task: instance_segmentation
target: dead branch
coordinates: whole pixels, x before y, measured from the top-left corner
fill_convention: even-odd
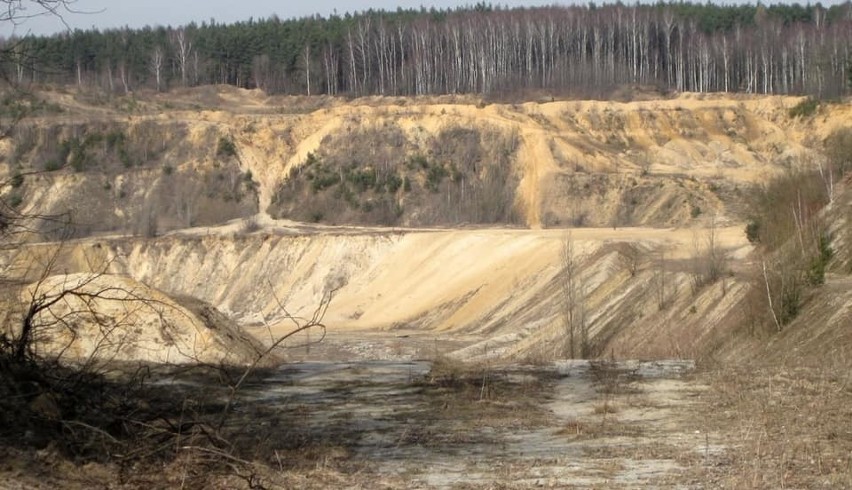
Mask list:
[[[223,409],[217,429],[220,431],[226,422],[231,407],[236,397],[238,391],[247,378],[256,368],[259,363],[270,354],[279,346],[288,339],[293,336],[311,329],[318,328],[322,331],[322,338],[324,338],[326,333],[326,326],[321,322],[326,313],[337,288],[325,292],[313,314],[311,319],[305,323],[301,323],[299,318],[289,314],[283,306],[277,296],[273,295],[281,308],[285,311],[288,320],[292,321],[297,327],[279,338],[274,342],[264,351],[258,355],[255,359],[244,371],[236,383],[231,386],[229,396]]]

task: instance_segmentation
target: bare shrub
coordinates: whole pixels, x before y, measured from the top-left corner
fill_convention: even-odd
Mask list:
[[[852,127],[845,127],[833,131],[825,140],[823,144],[825,153],[828,158],[830,166],[838,175],[838,181],[850,170],[852,170]]]
[[[57,275],[59,246],[42,267],[38,281],[26,289],[25,301],[19,307],[18,327],[0,334],[0,419],[4,427],[0,432],[0,444],[26,451],[47,446],[60,457],[80,462],[105,462],[123,472],[129,468],[162,482],[163,486],[207,487],[216,475],[243,476],[255,480],[274,478],[264,471],[273,457],[267,431],[254,430],[248,420],[234,414],[244,385],[257,377],[287,339],[307,330],[320,330],[316,343],[324,338],[323,318],[336,290],[326,289],[317,308],[309,318],[293,317],[281,306],[293,328],[264,347],[255,346],[248,366],[213,364],[198,358],[189,366],[125,365],[111,362],[107,350],[134,348],[132,338],[113,335],[117,329],[138,330],[129,314],[124,320],[112,318],[100,309],[104,301],[125,302],[129,312],[149,308],[154,314],[170,306],[162,301],[141,296],[135,290],[99,281],[102,272],[110,267],[107,261],[96,273],[69,278]],[[58,349],[59,354],[48,358],[41,346],[63,331],[72,343],[82,332],[84,323],[100,330],[105,341],[98,341],[87,361],[64,367],[58,361],[68,347]],[[164,467],[180,467],[181,480],[174,482]],[[182,380],[175,384],[162,384],[151,381],[173,378]],[[216,311],[206,310],[200,314],[211,323]],[[222,325],[206,324],[212,330]],[[120,344],[109,344],[115,338]]]
[[[671,282],[671,274],[669,271],[669,262],[666,257],[664,250],[659,250],[655,256],[653,266],[652,286],[658,309],[661,311],[667,309],[671,303],[674,292],[673,288],[674,286]]]
[[[718,235],[717,222],[714,215],[710,220],[703,232],[693,236],[693,255],[691,267],[691,280],[693,293],[696,293],[705,286],[716,283],[728,273],[728,261],[727,254],[718,242]]]
[[[756,282],[753,287],[765,293],[764,297],[768,320],[778,329],[795,318],[803,304],[807,289],[820,284],[824,281],[825,272],[833,254],[831,243],[832,237],[822,219],[821,212],[830,199],[830,190],[824,184],[824,180],[818,171],[792,171],[774,179],[764,187],[755,189],[750,206],[751,219],[746,229],[747,237],[757,246],[760,253],[759,270],[754,276]]]
[[[243,220],[240,231],[244,234],[249,234],[258,231],[262,228],[258,220],[256,215],[250,217]]]
[[[562,296],[561,301],[565,334],[565,353],[570,358],[586,358],[591,355],[590,343],[587,320],[586,299],[586,286],[582,277],[579,259],[572,236],[569,231],[562,241],[560,264],[561,269],[559,277]]]
[[[719,475],[725,486],[732,488],[849,488],[852,483],[852,467],[849,463],[852,440],[839,436],[848,426],[848,408],[852,401],[848,362],[833,366],[822,360],[820,368],[807,366],[796,355],[796,366],[749,365],[725,369],[713,376],[707,406],[701,415],[711,429],[718,429],[726,440],[736,439],[738,443],[729,446],[724,459],[729,462]]]
[[[159,229],[159,212],[156,204],[148,200],[143,206],[135,215],[132,227],[132,231],[134,235],[148,238],[152,238],[157,236]]]

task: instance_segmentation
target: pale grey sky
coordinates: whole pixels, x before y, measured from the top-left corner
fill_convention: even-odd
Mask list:
[[[102,29],[128,26],[134,28],[150,25],[182,25],[193,21],[200,23],[212,18],[219,22],[229,23],[250,18],[262,19],[276,14],[282,19],[307,16],[317,13],[326,16],[336,11],[340,14],[371,9],[394,10],[398,7],[407,8],[431,7],[444,8],[476,4],[476,0],[321,0],[307,1],[273,0],[77,0],[73,5],[74,9],[87,14],[64,12],[63,17],[66,24],[72,28],[85,29],[95,27]],[[13,33],[20,36],[30,33],[38,35],[60,32],[66,29],[61,20],[51,16],[42,16],[27,20],[16,26],[10,24],[0,25],[0,35],[7,36]],[[514,7],[521,6],[551,5],[555,3],[563,3],[569,0],[499,0],[490,3]]]

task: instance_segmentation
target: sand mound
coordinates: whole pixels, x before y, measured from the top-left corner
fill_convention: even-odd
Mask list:
[[[143,361],[163,363],[211,363],[244,364],[251,362],[257,354],[256,341],[240,332],[237,327],[213,308],[197,300],[176,301],[163,293],[127,277],[79,273],[53,276],[24,288],[21,294],[22,303],[27,306],[35,302],[46,306],[34,316],[35,347],[40,355],[73,362],[83,362],[93,359],[104,361]]]

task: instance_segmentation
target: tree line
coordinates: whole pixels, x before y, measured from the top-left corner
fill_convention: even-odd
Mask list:
[[[847,94],[852,60],[852,2],[826,7],[815,5],[721,5],[682,3],[589,5],[506,9],[483,4],[456,10],[396,10],[284,20],[274,17],[229,24],[210,21],[178,27],[147,27],[142,29],[78,30],[55,35],[4,40],[2,66],[7,77],[19,83],[54,83],[98,87],[120,94],[143,88],[161,90],[185,86],[224,84],[282,94],[376,95],[483,94],[529,90],[581,92],[626,84],[654,85],[664,90],[796,94],[832,97]]]

